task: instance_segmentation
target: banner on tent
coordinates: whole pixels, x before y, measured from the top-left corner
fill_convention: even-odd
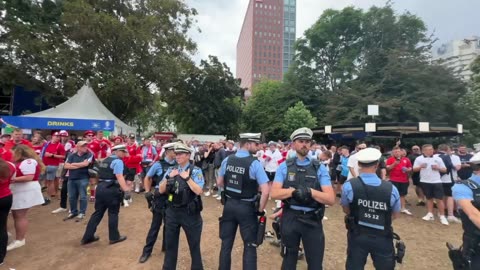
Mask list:
[[[115,127],[115,123],[114,120],[105,120],[83,119],[54,118],[31,117],[20,116],[3,116],[2,119],[10,125],[21,128],[38,129],[49,129],[56,130],[54,129],[65,130],[98,130],[113,131]]]

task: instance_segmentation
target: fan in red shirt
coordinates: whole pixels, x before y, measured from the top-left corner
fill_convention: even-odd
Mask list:
[[[94,153],[96,159],[102,160],[111,155],[111,142],[107,139],[103,137],[103,131],[99,130],[101,131],[97,131],[96,138],[93,140],[96,145],[95,148],[96,151]]]
[[[35,134],[32,138],[32,147],[36,153],[40,156],[40,155],[45,144],[43,139],[40,134]]]
[[[0,158],[6,161],[13,162],[13,155],[11,151],[6,149],[4,146],[5,144],[4,142],[0,141]]]
[[[61,142],[64,147],[65,151],[67,152],[75,148],[75,142],[69,138],[69,133],[65,130],[61,130],[59,133],[59,134],[61,138]]]
[[[12,203],[12,193],[10,187],[11,180],[15,174],[16,168],[14,164],[10,162],[0,159],[0,265],[4,262],[5,255],[8,242],[7,227],[7,221],[9,213]]]
[[[391,157],[387,159],[386,163],[387,169],[389,172],[390,183],[391,181],[394,186],[396,186],[399,192],[401,203],[401,212],[411,216],[413,214],[405,208],[405,197],[408,193],[409,179],[409,174],[412,170],[412,165],[409,159],[402,156],[402,152],[401,148],[397,146],[393,148]]]
[[[89,130],[85,132],[83,136],[85,141],[87,142],[87,145],[89,150],[94,156],[93,163],[97,157],[98,153],[100,153],[100,145],[94,139],[95,134],[93,131]],[[89,201],[94,202],[95,200],[95,196],[96,178],[92,177],[89,179],[90,195]]]
[[[27,140],[23,139],[23,132],[21,129],[17,128],[15,128],[12,133],[12,138],[5,143],[5,147],[7,150],[11,150],[17,145],[23,144],[29,147],[32,147],[31,143]]]
[[[126,147],[128,154],[123,159],[126,169],[125,179],[127,186],[131,189],[133,188],[133,184],[135,179],[135,175],[141,173],[141,168],[140,164],[142,160],[141,156],[140,151],[135,140],[135,134],[130,134],[127,142]],[[128,203],[132,201],[124,201],[124,206],[128,208]]]
[[[59,185],[58,173],[59,166],[65,158],[65,150],[64,146],[60,143],[60,136],[59,132],[55,132],[52,136],[51,142],[47,142],[42,150],[41,157],[44,164],[46,166],[45,183],[47,187],[47,193],[50,198],[45,199],[45,205],[49,205],[51,197],[52,199],[56,197]]]

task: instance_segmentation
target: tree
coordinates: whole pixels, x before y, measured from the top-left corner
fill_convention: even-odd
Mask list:
[[[330,10],[325,11],[316,23],[305,32],[305,37],[298,41],[297,46],[296,64],[288,71],[294,75],[286,77],[286,83],[297,82],[292,84],[293,91],[305,104],[319,120],[320,124],[360,123],[367,120],[366,108],[368,104],[377,104],[381,106],[381,114],[378,120],[392,122],[423,121],[448,123],[453,124],[458,120],[459,115],[450,109],[466,91],[464,84],[452,75],[451,71],[431,62],[429,52],[433,42],[426,32],[427,28],[421,19],[407,12],[397,15],[389,3],[385,7],[373,7],[366,11],[349,7],[340,11]]]
[[[167,111],[176,125],[179,132],[187,133],[210,134],[218,134],[230,136],[237,136],[241,117],[242,95],[243,90],[240,86],[240,81],[234,78],[228,66],[224,63],[219,62],[218,58],[210,55],[208,60],[202,60],[199,68],[192,68],[186,77],[176,85],[169,91],[164,92],[162,98],[168,104]]]
[[[305,106],[302,101],[298,101],[293,107],[288,108],[288,109],[284,116],[284,121],[283,130],[285,134],[288,134],[299,128],[304,127],[312,128],[316,126],[317,121],[315,117],[313,117],[309,110]]]
[[[253,93],[246,104],[243,111],[243,130],[251,132],[261,132],[268,140],[277,140],[282,134],[283,116],[288,108],[287,104],[290,103],[285,93],[284,84],[278,81],[264,80],[254,85],[252,93]]]
[[[469,133],[466,134],[463,140],[468,143],[478,143],[478,138],[480,135],[480,57],[477,57],[472,63],[470,67],[472,74],[469,84],[468,90],[466,94],[461,97],[455,109],[461,113],[460,118],[461,119],[460,123],[463,123],[465,128],[469,130]]]
[[[101,100],[116,116],[127,121],[134,119],[139,112],[156,110],[154,100],[158,99],[158,93],[169,90],[175,84],[182,73],[193,65],[189,54],[195,51],[196,45],[186,34],[191,27],[196,10],[190,8],[182,1],[171,0],[167,1],[149,0],[116,1],[70,0],[59,1],[47,0],[39,1],[3,0],[1,5],[0,14],[5,14],[4,18],[0,17],[5,29],[0,35],[0,62],[8,63],[7,67],[13,67],[23,74],[36,79],[48,89],[58,90],[65,96],[70,96],[88,79]],[[13,83],[23,85],[24,81],[16,81]],[[52,91],[44,94],[51,94],[57,91]]]

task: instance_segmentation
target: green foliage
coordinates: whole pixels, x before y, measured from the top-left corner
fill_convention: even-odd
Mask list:
[[[468,129],[470,133],[467,133],[463,139],[466,142],[471,144],[479,142],[480,130],[480,57],[477,57],[470,67],[473,74],[472,75],[467,93],[459,100],[456,110],[461,112],[462,122],[464,124],[464,128]]]
[[[35,78],[36,85],[43,85],[44,95],[53,95],[59,91],[66,96],[70,96],[88,79],[101,100],[116,116],[127,121],[134,119],[139,112],[158,110],[154,101],[159,98],[158,93],[166,91],[176,84],[180,74],[193,65],[189,54],[195,51],[196,45],[187,35],[187,31],[191,28],[196,11],[190,8],[182,1],[169,0],[165,1],[151,0],[118,1],[112,0],[99,1],[87,0],[41,1],[1,0],[0,13],[5,12],[5,18],[1,18],[5,31],[0,34],[0,56],[0,62],[7,64],[0,66],[0,74],[5,74],[7,67],[18,71],[9,84],[25,85],[24,77]]]
[[[285,113],[284,118],[283,130],[285,134],[288,134],[299,128],[304,127],[312,128],[316,126],[317,119],[313,117],[309,110],[304,106],[303,102],[299,101],[292,107],[288,108],[287,112]]]
[[[275,137],[281,135],[283,122],[283,115],[288,107],[287,105],[290,101],[286,99],[285,91],[281,82],[277,81],[264,80],[256,84],[253,88],[252,95],[249,99],[244,108],[243,115],[243,131],[254,132],[261,132],[267,139],[272,140],[279,139]]]
[[[361,123],[369,119],[366,112],[368,104],[380,104],[380,115],[376,120],[382,122],[393,122],[424,121],[456,124],[460,116],[454,109],[456,101],[466,92],[465,84],[453,76],[451,71],[430,62],[429,54],[432,42],[426,33],[426,26],[422,20],[408,12],[398,15],[388,3],[386,7],[373,7],[366,11],[349,7],[342,10],[326,10],[314,25],[305,32],[305,36],[297,42],[296,64],[291,68],[285,79],[295,97],[294,101],[301,100],[318,120],[320,124],[344,124]]]
[[[220,62],[215,56],[209,56],[208,61],[202,60],[200,64],[200,68],[192,68],[187,76],[170,90],[162,93],[164,99],[168,105],[167,110],[176,124],[179,132],[187,133],[206,134],[218,134],[230,136],[237,136],[241,117],[242,95],[243,91],[238,80],[234,78],[230,70],[226,64]]]

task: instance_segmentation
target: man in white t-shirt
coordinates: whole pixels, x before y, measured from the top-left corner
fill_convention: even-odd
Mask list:
[[[367,147],[365,143],[361,143],[357,145],[356,149],[358,149],[358,150],[355,154],[351,155],[350,156],[348,160],[347,166],[349,169],[347,180],[358,177],[359,173],[359,168],[358,161],[356,157],[356,154],[361,151],[365,149]]]
[[[413,172],[420,172],[420,184],[427,200],[427,206],[428,214],[422,218],[427,221],[432,221],[435,219],[433,214],[434,202],[433,200],[436,199],[438,208],[438,213],[440,218],[440,222],[445,225],[449,225],[448,221],[445,216],[445,206],[443,201],[444,195],[443,186],[440,173],[446,173],[447,170],[443,161],[440,157],[434,155],[434,150],[431,144],[422,145],[422,152],[423,154],[416,158],[413,167]]]
[[[270,141],[268,145],[269,148],[266,150],[263,157],[265,161],[265,172],[266,172],[269,179],[269,185],[271,186],[275,177],[275,174],[279,166],[279,162],[283,159],[282,153],[278,150],[276,142]]]
[[[447,170],[447,173],[441,175],[441,179],[443,184],[444,196],[444,202],[447,209],[448,214],[447,218],[448,222],[461,223],[460,219],[459,219],[454,216],[454,201],[452,195],[452,188],[454,184],[458,177],[458,170],[461,169],[461,161],[459,157],[452,152],[450,147],[446,144],[442,144],[438,146],[438,153],[436,156],[440,157],[443,160]]]

